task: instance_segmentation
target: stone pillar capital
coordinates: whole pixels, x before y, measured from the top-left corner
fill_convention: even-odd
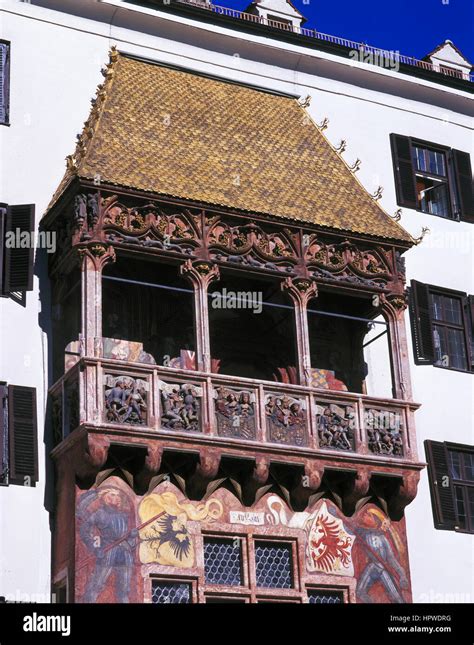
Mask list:
[[[282,291],[287,292],[294,302],[300,306],[305,308],[311,298],[318,296],[318,291],[316,282],[310,279],[300,277],[294,278],[288,277],[282,282],[281,287]]]

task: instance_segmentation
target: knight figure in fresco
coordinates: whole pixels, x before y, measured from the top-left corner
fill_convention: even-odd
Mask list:
[[[91,556],[95,558],[95,567],[92,574],[88,579],[83,599],[85,603],[95,603],[113,573],[115,577],[115,598],[118,603],[129,603],[132,572],[135,559],[135,553],[138,537],[138,531],[133,526],[128,501],[122,491],[114,487],[107,487],[83,496],[79,509],[79,515],[82,521],[80,527],[80,535]]]
[[[400,553],[402,546],[399,538],[391,524],[390,520],[377,509],[371,507],[366,515],[366,522],[356,529],[356,535],[364,544],[364,551],[367,557],[367,562],[359,577],[357,585],[357,595],[359,602],[372,603],[374,599],[368,594],[379,581],[383,587],[391,602],[398,603],[405,603],[401,590],[408,588],[408,581],[404,570],[397,557]],[[369,522],[370,526],[365,525]]]

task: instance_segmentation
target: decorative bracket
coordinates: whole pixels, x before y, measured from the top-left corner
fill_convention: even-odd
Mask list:
[[[288,277],[282,282],[281,287],[282,291],[286,291],[296,304],[298,304],[302,307],[306,307],[309,300],[314,297],[317,297],[318,291],[316,282],[306,278],[294,278]]]
[[[304,462],[304,473],[303,475],[291,490],[291,494],[292,504],[295,509],[302,510],[308,505],[309,498],[320,488],[324,472],[324,467],[314,461],[308,461],[310,460]]]
[[[404,475],[397,492],[387,501],[390,517],[397,520],[402,518],[405,507],[411,503],[415,499],[417,492],[417,488],[420,477],[420,473],[416,471]]]
[[[206,492],[208,484],[217,476],[219,470],[221,458],[221,453],[207,448],[200,449],[199,459],[194,472],[189,478],[187,487],[189,492],[190,499],[201,499]]]
[[[81,266],[84,266],[84,262],[88,259],[90,260],[95,271],[102,271],[105,265],[116,260],[116,256],[114,247],[105,244],[99,241],[92,241],[76,247],[79,260]]]
[[[207,289],[207,288],[212,281],[219,279],[220,274],[218,265],[212,263],[204,260],[194,260],[189,259],[179,268],[182,275],[187,277],[195,286]]]

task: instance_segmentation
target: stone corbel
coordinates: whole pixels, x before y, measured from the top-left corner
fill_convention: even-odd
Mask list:
[[[221,453],[207,448],[200,449],[199,461],[196,465],[194,473],[189,477],[187,487],[189,498],[197,500],[202,498],[206,492],[208,484],[215,479],[219,471],[221,457]]]
[[[155,442],[147,444],[147,454],[145,458],[142,470],[136,475],[135,480],[139,489],[144,491],[148,489],[150,482],[154,476],[158,474],[162,463],[163,445]]]
[[[387,502],[390,517],[393,519],[398,520],[403,516],[405,507],[411,503],[416,498],[418,484],[420,477],[420,473],[417,471],[404,474],[397,491]]]
[[[94,479],[107,461],[110,444],[110,440],[108,438],[86,433],[82,441],[78,442],[74,457],[74,467],[77,477],[81,480],[85,480]]]
[[[259,455],[255,459],[255,465],[251,474],[245,478],[245,479],[242,483],[243,497],[244,503],[250,506],[256,501],[258,492],[261,489],[267,484],[270,472],[270,463],[267,457]]]
[[[371,474],[366,470],[358,470],[354,478],[349,481],[345,489],[342,500],[343,504],[344,512],[349,515],[352,515],[355,510],[358,501],[367,496],[369,490]]]
[[[318,463],[313,461],[306,461],[304,465],[304,473],[295,483],[290,492],[292,503],[294,509],[300,511],[304,510],[308,504],[310,497],[319,490],[324,473],[324,467]]]

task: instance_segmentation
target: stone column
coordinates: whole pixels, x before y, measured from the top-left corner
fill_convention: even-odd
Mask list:
[[[409,359],[407,338],[404,314],[407,306],[406,298],[402,295],[386,296],[382,294],[381,298],[382,312],[388,324],[389,331],[390,355],[392,368],[393,380],[394,398],[411,401],[412,399],[412,391],[409,364]]]
[[[206,372],[211,372],[211,357],[209,324],[208,291],[209,284],[213,281],[219,279],[219,270],[218,266],[207,261],[199,260],[193,262],[189,258],[180,268],[181,274],[186,277],[192,284],[194,288],[194,302],[196,333],[196,365],[198,370]]]
[[[299,378],[301,385],[310,385],[311,379],[311,366],[310,351],[309,332],[307,314],[307,306],[310,299],[317,296],[317,286],[315,282],[306,278],[295,278],[287,277],[283,282],[281,286],[282,290],[288,293],[294,304],[295,308],[295,314],[296,332],[298,356],[297,355]]]
[[[81,265],[81,333],[80,352],[81,356],[101,357],[102,353],[102,272],[105,265],[109,262],[115,262],[115,252],[113,247],[100,242],[94,242],[78,248],[78,253]]]

